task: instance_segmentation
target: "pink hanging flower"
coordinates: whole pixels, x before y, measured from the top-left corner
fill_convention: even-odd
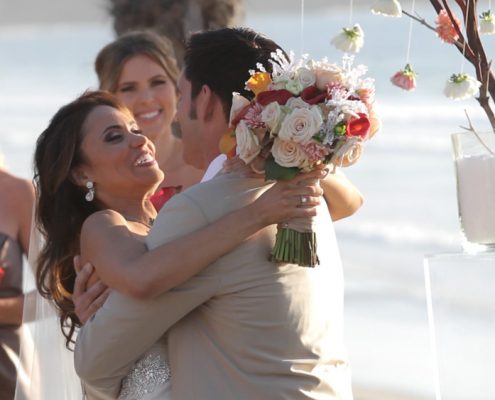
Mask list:
[[[416,74],[413,70],[410,64],[407,64],[404,69],[399,71],[392,76],[391,81],[394,85],[399,87],[405,90],[410,91],[414,90],[416,87]]]
[[[436,21],[435,21],[437,25],[436,30],[438,37],[443,41],[447,43],[455,43],[459,39],[459,35],[454,24],[452,22],[446,10],[442,9],[438,15]],[[460,30],[461,23],[459,19],[454,15],[453,15],[456,26]]]

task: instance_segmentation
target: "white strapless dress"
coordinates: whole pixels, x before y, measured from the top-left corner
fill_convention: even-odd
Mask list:
[[[130,372],[123,380],[120,394],[118,400],[171,400],[171,372],[168,357],[167,344],[166,337],[163,337],[148,350],[134,365]]]

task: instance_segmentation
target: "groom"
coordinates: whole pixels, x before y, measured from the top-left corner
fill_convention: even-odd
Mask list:
[[[172,375],[172,399],[177,400],[310,399],[352,399],[350,373],[343,341],[343,277],[331,219],[326,206],[321,206],[316,224],[320,263],[316,268],[305,268],[288,264],[273,264],[268,258],[276,233],[275,225],[265,228],[181,286],[149,301],[133,300],[115,292],[110,295],[105,305],[80,331],[75,351],[76,368],[86,388],[97,398],[116,398],[121,382],[137,359],[167,331]],[[278,48],[276,43],[248,29],[227,29],[193,34],[188,43],[183,70],[178,84],[180,95],[177,114],[183,135],[184,157],[187,162],[198,167],[206,167],[218,154],[218,142],[227,129],[232,92],[242,92],[250,70],[261,62],[270,71],[269,54]],[[148,248],[153,248],[201,228],[222,216],[252,201],[266,185],[262,180],[227,174],[195,186],[171,199],[161,211],[147,239]]]

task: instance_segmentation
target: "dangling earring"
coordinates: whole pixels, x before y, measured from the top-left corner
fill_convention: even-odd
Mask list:
[[[86,189],[87,187],[88,191],[85,196],[85,200],[89,202],[93,201],[95,194],[94,184],[92,181],[88,181],[86,184]]]

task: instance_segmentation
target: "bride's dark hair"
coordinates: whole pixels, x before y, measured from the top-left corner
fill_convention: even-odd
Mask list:
[[[83,126],[90,112],[98,106],[108,106],[121,110],[128,111],[112,94],[102,91],[93,91],[85,93],[75,100],[59,109],[37,140],[34,161],[35,174],[34,179],[37,194],[36,223],[44,237],[45,241],[37,260],[36,281],[38,290],[43,297],[54,301],[59,311],[61,329],[66,339],[67,349],[74,342],[72,338],[77,327],[81,325],[75,313],[72,296],[76,274],[73,265],[73,257],[80,253],[80,234],[83,223],[88,216],[101,208],[96,200],[91,202],[85,200],[85,190],[74,182],[71,175],[73,170],[86,162],[81,147],[83,136]]]

